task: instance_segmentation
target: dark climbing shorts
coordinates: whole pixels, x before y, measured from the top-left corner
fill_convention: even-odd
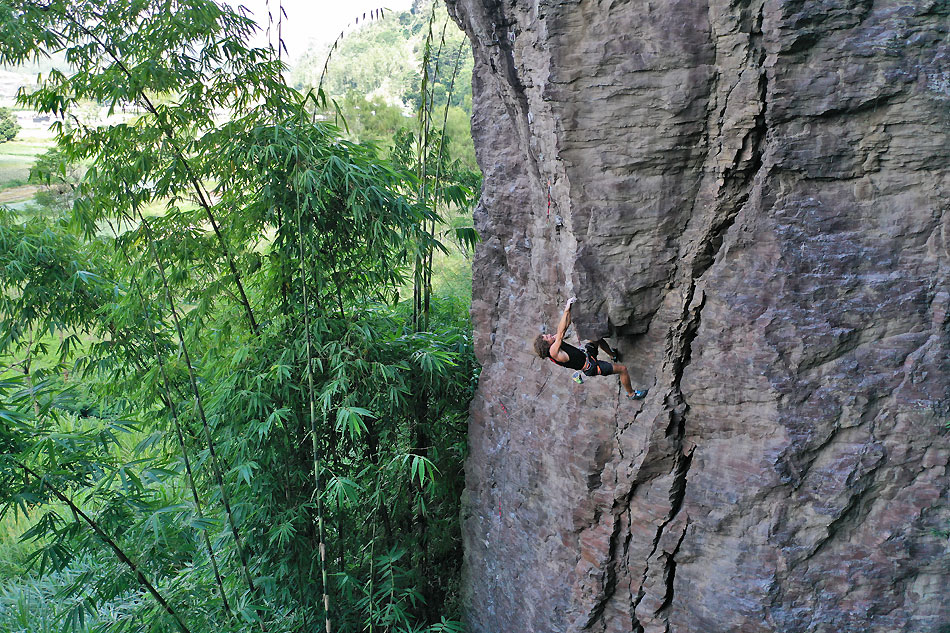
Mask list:
[[[590,358],[590,365],[583,373],[588,376],[609,376],[613,374],[613,364],[607,361],[600,361],[594,358]]]
[[[582,372],[588,376],[609,376],[613,374],[613,364],[609,362],[597,360],[598,348],[597,344],[591,342],[587,342],[584,349],[589,361],[587,368]]]

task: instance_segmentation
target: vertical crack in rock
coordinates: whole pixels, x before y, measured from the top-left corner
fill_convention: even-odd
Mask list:
[[[622,496],[614,502],[610,513],[613,518],[613,527],[610,538],[603,572],[604,580],[601,590],[595,598],[581,626],[581,630],[589,629],[599,622],[603,624],[604,611],[616,592],[618,579],[622,569],[626,571],[626,564],[632,535],[630,531],[631,521],[631,504],[640,486],[649,484],[661,474],[655,471],[649,476],[641,471]],[[671,498],[671,505],[676,507],[677,511],[682,502],[686,486],[682,486]],[[622,455],[622,444],[618,438],[621,432],[618,428],[615,438],[618,451]],[[641,408],[634,415],[634,419],[628,426],[634,424],[638,416],[643,412]],[[632,605],[636,602],[631,594],[629,603]],[[666,518],[664,525],[674,516],[670,514]],[[679,500],[674,502],[674,495]],[[661,533],[657,532],[657,540]],[[621,520],[625,515],[627,520]]]
[[[642,465],[627,493],[616,502],[612,512],[615,517],[605,567],[606,579],[582,627],[588,629],[600,620],[610,599],[614,597],[618,567],[623,564],[620,553],[619,513],[628,511],[638,487],[658,478],[664,463],[669,463],[667,472],[672,474],[669,489],[669,513],[657,528],[630,611],[633,630],[645,630],[637,615],[651,578],[655,576],[663,591],[658,604],[649,615],[653,617],[662,616],[674,602],[675,556],[685,536],[689,518],[678,528],[675,543],[667,552],[662,549],[667,529],[677,518],[682,506],[694,447],[684,448],[687,415],[690,407],[680,387],[684,372],[691,360],[692,346],[700,327],[705,294],[699,287],[700,280],[714,263],[737,216],[750,197],[763,164],[763,149],[767,133],[766,125],[768,89],[767,75],[763,67],[765,56],[762,40],[763,3],[759,3],[749,35],[746,65],[741,73],[756,73],[758,77],[755,93],[759,105],[730,165],[723,170],[715,199],[716,208],[695,247],[682,258],[688,263],[680,272],[681,316],[670,326],[667,338],[668,386],[665,401],[667,420],[665,431],[666,454],[658,457],[660,463],[647,468]],[[669,630],[669,619],[664,617],[663,629]],[[720,120],[729,107],[726,102],[721,111]],[[618,428],[617,443],[623,455]]]
[[[752,72],[758,74],[757,90],[758,108],[731,165],[723,171],[716,198],[717,208],[698,245],[688,256],[681,319],[670,327],[668,353],[671,378],[666,401],[669,416],[665,434],[671,446],[673,462],[673,477],[670,486],[670,511],[665,521],[658,527],[651,552],[647,558],[636,600],[632,606],[634,630],[646,630],[638,608],[644,599],[651,576],[655,575],[664,592],[658,604],[646,617],[661,618],[663,630],[670,631],[668,611],[674,602],[674,587],[677,553],[685,537],[689,521],[687,516],[673,547],[668,551],[659,551],[668,527],[677,518],[685,496],[688,474],[694,447],[684,448],[687,416],[690,408],[681,387],[683,375],[691,360],[692,346],[701,325],[701,314],[706,294],[699,288],[700,280],[714,263],[736,218],[749,199],[762,171],[764,147],[767,135],[768,80],[764,67],[765,53],[762,43],[762,28],[764,3],[760,3],[749,37],[747,63],[743,73]],[[726,112],[728,104],[724,104],[722,112]]]
[[[658,616],[667,608],[672,604],[674,592],[674,582],[675,578],[676,562],[675,558],[685,537],[689,524],[689,520],[687,519],[679,538],[671,552],[664,554],[664,583],[666,591],[662,602],[653,615]],[[670,624],[668,618],[664,625],[667,632],[670,628]]]
[[[504,79],[501,83],[504,105],[511,123],[519,137],[519,145],[536,180],[535,186],[540,186],[542,180],[537,158],[530,149],[531,145],[531,136],[528,99],[524,83],[519,75],[514,55],[514,41],[517,18],[507,16],[502,2],[490,1],[486,3],[482,36],[478,42],[488,59],[493,73],[501,75]],[[492,55],[491,50],[498,51],[497,55]]]
[[[695,281],[708,270],[722,246],[726,233],[735,221],[739,212],[749,199],[755,177],[760,171],[763,161],[763,146],[767,133],[768,78],[764,66],[766,54],[762,42],[763,3],[759,5],[756,21],[749,35],[748,50],[745,68],[739,74],[758,73],[757,97],[759,108],[753,118],[751,126],[742,137],[741,146],[734,156],[730,166],[723,169],[720,188],[717,194],[718,208],[700,246],[692,257],[691,266],[691,277]],[[723,104],[723,113],[729,105]],[[735,90],[735,85],[730,92]]]
[[[601,618],[608,602],[615,592],[617,584],[617,569],[620,558],[617,553],[623,521],[620,520],[623,513],[614,513],[615,518],[612,532],[609,541],[609,548],[608,561],[604,573],[603,591],[588,614],[586,622],[582,625],[581,629],[588,629]],[[625,550],[629,537],[629,531],[623,545]]]

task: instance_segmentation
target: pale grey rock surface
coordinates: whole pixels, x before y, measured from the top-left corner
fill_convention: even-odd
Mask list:
[[[472,39],[476,62],[473,131],[485,182],[475,221],[482,237],[474,266],[476,349],[484,369],[472,411],[464,512],[466,614],[471,633],[629,632],[633,631],[936,632],[950,625],[950,549],[937,531],[950,528],[950,293],[950,3],[946,0],[684,0],[522,1],[450,0],[450,10]],[[651,389],[644,403],[627,402],[613,377],[571,383],[570,372],[534,357],[529,343],[544,324],[553,329],[564,301],[576,293],[576,329],[583,339],[611,334],[638,384]]]

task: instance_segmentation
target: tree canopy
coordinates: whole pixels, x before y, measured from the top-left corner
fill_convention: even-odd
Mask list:
[[[300,90],[321,87],[329,97],[337,99],[351,138],[379,142],[385,147],[393,141],[397,130],[412,128],[414,119],[423,105],[423,92],[431,96],[430,108],[448,113],[449,122],[447,129],[448,155],[470,170],[477,170],[470,130],[473,56],[465,35],[451,19],[442,3],[419,0],[410,11],[376,13],[373,19],[360,21],[359,26],[330,45],[310,49],[295,63],[291,76],[292,84]],[[419,89],[424,81],[429,84],[426,92]]]

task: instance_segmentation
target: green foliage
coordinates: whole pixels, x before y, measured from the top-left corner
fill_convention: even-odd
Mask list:
[[[196,0],[171,12],[158,0],[103,4],[76,0],[39,6],[25,0],[0,0],[0,63],[15,63],[47,53],[66,56],[75,72],[49,71],[33,92],[20,92],[20,103],[70,122],[56,124],[58,148],[38,161],[33,177],[45,185],[63,185],[63,198],[35,217],[0,210],[0,449],[0,513],[30,524],[21,537],[32,548],[25,563],[43,587],[16,589],[27,609],[55,593],[59,608],[41,611],[65,629],[135,631],[292,631],[316,629],[328,617],[335,631],[458,631],[459,515],[466,414],[476,375],[466,306],[427,295],[425,325],[399,295],[427,260],[430,295],[432,253],[447,252],[450,239],[473,235],[443,219],[441,211],[463,216],[473,203],[478,177],[447,158],[439,131],[395,132],[392,160],[383,160],[374,146],[345,141],[339,129],[312,116],[326,102],[323,93],[301,94],[285,85],[273,51],[246,47],[253,26],[246,18],[209,0]],[[84,117],[81,105],[89,100],[138,113],[123,122],[98,127]],[[329,593],[329,613],[315,595]]]
[[[0,304],[0,352],[8,352],[23,360],[25,373],[29,373],[30,356],[46,353],[48,343],[41,338],[42,333],[61,331],[70,333],[61,340],[61,360],[68,359],[80,333],[90,333],[101,339],[111,334],[109,321],[97,318],[97,311],[114,293],[113,287],[101,276],[108,266],[103,243],[85,241],[71,232],[65,221],[51,222],[36,218],[21,223],[17,216],[0,208]],[[117,337],[112,345],[121,344]]]
[[[351,138],[362,141],[375,141],[387,148],[394,140],[398,131],[415,129],[414,121],[425,100],[428,108],[440,110],[449,105],[449,119],[444,129],[447,144],[446,155],[471,171],[477,171],[470,127],[472,101],[471,82],[473,58],[464,34],[449,17],[441,2],[420,2],[410,11],[384,14],[382,19],[362,22],[359,28],[338,39],[330,48],[310,49],[294,68],[293,81],[299,87],[321,85],[326,94],[335,99],[344,118]],[[327,110],[324,115],[333,118],[336,110]]]
[[[387,104],[382,98],[367,99],[355,92],[350,92],[338,104],[343,115],[347,131],[353,138],[362,141],[375,142],[382,148],[387,148],[391,146],[398,131],[411,127],[412,119],[404,114],[402,107]]]
[[[469,171],[479,173],[471,133],[471,115],[455,105],[450,105],[447,109],[444,132],[448,147],[446,151],[448,156],[454,160],[458,160],[461,167]],[[460,80],[456,80],[456,85],[460,84]]]
[[[21,129],[13,112],[8,108],[0,108],[0,143],[11,141],[15,138]]]

